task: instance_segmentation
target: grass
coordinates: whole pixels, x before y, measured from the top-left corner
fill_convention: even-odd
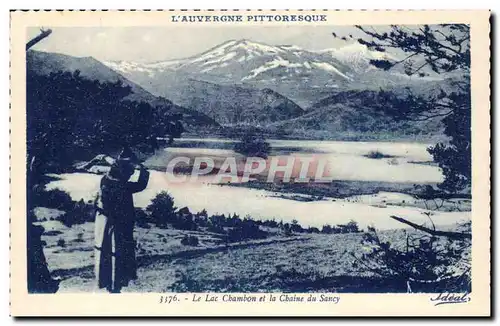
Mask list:
[[[360,254],[363,250],[361,233],[340,234],[328,234],[274,235],[264,239],[253,240],[230,244],[223,243],[218,235],[203,231],[187,231],[152,227],[148,229],[136,227],[135,234],[138,244],[137,254],[139,267],[138,272],[139,278],[123,291],[126,292],[316,292],[362,292],[367,293],[406,292],[405,287],[354,266],[351,253]],[[61,292],[87,292],[95,290],[93,267],[93,223],[85,223],[76,229],[60,227],[67,239],[82,233],[83,242],[69,242],[64,249],[53,245],[58,241],[50,236],[44,235],[42,239],[48,242],[45,252],[52,275],[62,277]],[[380,231],[379,235],[397,246],[403,246],[404,230]],[[198,246],[185,246],[180,242],[187,237],[196,237],[200,240]]]

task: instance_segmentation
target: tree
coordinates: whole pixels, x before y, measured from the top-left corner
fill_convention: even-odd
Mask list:
[[[162,190],[156,197],[152,199],[151,203],[147,206],[146,211],[149,212],[152,219],[156,224],[158,226],[162,227],[166,227],[167,223],[175,222],[176,218],[175,213],[176,209],[173,198],[168,192]]]
[[[28,67],[27,76],[27,151],[31,162],[31,157],[36,156],[39,161],[64,167],[76,159],[85,159],[96,154],[117,151],[125,146],[136,146],[142,149],[151,151],[158,146],[156,141],[157,137],[163,137],[169,132],[168,127],[169,118],[165,113],[168,108],[164,107],[152,107],[149,103],[129,101],[125,98],[131,94],[131,88],[119,82],[101,82],[82,77],[78,70],[73,73],[65,72],[52,73],[48,75],[39,75]]]
[[[251,131],[247,131],[240,139],[240,141],[235,144],[234,149],[235,151],[244,155],[248,157],[256,157],[267,158],[271,150],[270,144],[266,141],[262,135],[255,133]]]
[[[402,230],[404,238],[394,242],[384,241],[375,228],[371,227],[363,235],[362,243],[365,248],[362,254],[350,254],[354,258],[353,266],[365,272],[373,273],[381,277],[390,279],[397,291],[418,292],[437,292],[441,291],[462,292],[471,290],[471,267],[470,263],[471,245],[471,235],[470,222],[462,224],[457,227],[461,232],[442,231],[426,228],[399,217],[391,216],[393,218],[414,228],[419,231]],[[385,237],[389,237],[386,233]]]
[[[449,141],[436,144],[427,150],[442,169],[446,180],[439,186],[443,191],[454,192],[470,188],[471,182],[471,131],[470,66],[470,26],[461,24],[443,24],[409,27],[398,25],[392,25],[388,31],[378,31],[373,27],[355,26],[368,37],[356,40],[373,51],[385,52],[389,49],[395,51],[402,51],[405,55],[403,59],[397,60],[388,58],[371,60],[371,64],[380,69],[389,70],[402,65],[407,75],[423,77],[433,74],[445,76],[447,86],[442,87],[439,91],[424,95],[415,95],[409,87],[403,94],[396,94],[385,91],[380,92],[380,104],[397,118],[403,119],[423,121],[436,118],[440,118],[445,127],[444,134],[449,137]]]

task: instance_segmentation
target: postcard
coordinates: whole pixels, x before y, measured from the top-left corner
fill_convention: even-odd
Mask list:
[[[11,315],[16,316],[353,316],[490,316],[490,11],[167,10],[161,11],[57,11],[12,11],[10,44],[11,138]]]

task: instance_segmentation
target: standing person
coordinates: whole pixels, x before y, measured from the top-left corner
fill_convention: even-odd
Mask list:
[[[135,166],[141,171],[137,182],[128,181],[134,172],[134,165],[129,157],[124,157],[124,151],[112,165],[109,171],[101,180],[99,193],[96,202],[95,235],[95,269],[98,288],[105,288],[112,293],[119,293],[123,286],[127,286],[129,281],[137,278],[137,269],[135,255],[135,242],[133,238],[133,233],[135,218],[135,213],[132,195],[145,189],[149,180],[149,172],[140,164]]]

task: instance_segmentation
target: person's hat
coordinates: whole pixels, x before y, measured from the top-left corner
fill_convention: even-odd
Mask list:
[[[118,160],[120,160],[137,161],[137,157],[132,151],[129,147],[124,147],[120,154],[119,153]]]

